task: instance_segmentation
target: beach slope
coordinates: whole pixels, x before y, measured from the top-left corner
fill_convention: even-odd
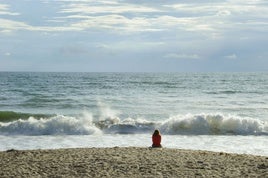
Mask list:
[[[164,149],[155,149],[131,147],[115,147],[111,148],[85,148],[67,149],[45,150],[29,150],[25,151],[11,150],[0,152],[0,177],[268,177],[268,157],[261,156],[221,153],[221,152],[198,151],[174,149],[162,148]]]

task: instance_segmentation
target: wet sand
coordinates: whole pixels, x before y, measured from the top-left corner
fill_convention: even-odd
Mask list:
[[[0,152],[0,177],[127,177],[131,178],[140,177],[268,177],[268,157],[240,154],[231,154],[219,152],[198,151],[162,148],[164,149],[155,149],[132,147],[116,147],[112,148],[85,148],[67,149],[45,150],[29,150],[25,151],[11,150]]]

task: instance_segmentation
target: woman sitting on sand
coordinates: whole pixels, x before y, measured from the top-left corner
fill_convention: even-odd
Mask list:
[[[155,130],[152,136],[152,143],[153,141],[152,147],[162,147],[161,142],[161,136],[159,130]]]

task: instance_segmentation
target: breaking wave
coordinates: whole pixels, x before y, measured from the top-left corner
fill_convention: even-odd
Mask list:
[[[118,117],[109,117],[99,120],[94,120],[90,114],[79,117],[74,117],[61,115],[53,116],[46,118],[37,118],[32,116],[26,119],[18,119],[4,122],[0,122],[0,134],[3,135],[82,135],[105,134],[133,134],[146,133],[151,134],[155,128],[160,130],[162,134],[177,135],[268,135],[268,122],[250,118],[243,118],[236,116],[227,116],[220,114],[201,114],[195,115],[191,114],[174,116],[160,121],[151,121],[144,119],[134,119],[130,118],[122,119]]]
[[[163,132],[167,134],[184,135],[268,135],[268,122],[261,121],[256,119],[248,118],[243,118],[236,116],[226,116],[219,114],[203,114],[195,115],[189,114],[185,116],[176,116],[169,119],[163,123],[160,128]]]
[[[21,119],[14,121],[2,123],[0,123],[0,134],[9,135],[66,135],[89,135],[102,132],[99,129],[93,125],[89,119],[85,120],[86,119],[77,119],[74,117],[70,117],[59,115],[46,119],[42,118],[38,119],[31,117],[27,119]]]

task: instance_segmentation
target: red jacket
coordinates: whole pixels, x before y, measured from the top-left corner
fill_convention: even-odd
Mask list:
[[[152,138],[153,145],[151,146],[160,147],[161,145],[161,135],[153,135]]]

